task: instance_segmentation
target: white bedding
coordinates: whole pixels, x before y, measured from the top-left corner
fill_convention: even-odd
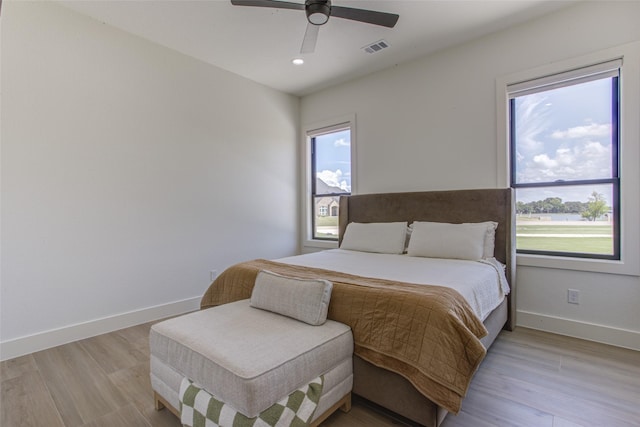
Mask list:
[[[509,290],[503,267],[496,259],[477,261],[415,257],[404,255],[369,253],[339,249],[334,249],[302,255],[283,258],[274,261],[288,264],[326,269],[366,277],[371,277],[417,284],[424,284],[444,286],[457,290],[468,302],[478,317],[483,320],[502,302]]]

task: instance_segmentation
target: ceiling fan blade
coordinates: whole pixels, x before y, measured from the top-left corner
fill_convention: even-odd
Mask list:
[[[331,16],[346,19],[392,28],[396,25],[399,15],[395,14],[368,10],[337,6],[331,6]]]
[[[235,6],[243,6],[264,7],[285,9],[305,10],[305,4],[287,2],[283,1],[269,0],[231,0],[231,4]]]
[[[320,26],[309,23],[308,22],[307,26],[302,44],[300,53],[304,54],[309,53],[314,53]]]

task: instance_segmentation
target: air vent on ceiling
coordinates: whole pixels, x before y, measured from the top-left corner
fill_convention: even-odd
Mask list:
[[[366,46],[361,49],[365,50],[367,53],[372,54],[378,52],[386,48],[390,47],[390,45],[384,40],[380,40],[376,42]]]

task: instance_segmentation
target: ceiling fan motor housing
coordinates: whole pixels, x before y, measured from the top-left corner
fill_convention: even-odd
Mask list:
[[[308,22],[314,25],[321,25],[325,24],[328,20],[331,13],[331,2],[328,0],[306,0],[305,5],[305,11],[307,16]]]

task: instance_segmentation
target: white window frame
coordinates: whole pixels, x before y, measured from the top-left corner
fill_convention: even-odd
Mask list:
[[[316,249],[330,249],[339,247],[337,241],[313,239],[312,220],[313,213],[311,208],[312,204],[311,150],[311,140],[310,136],[319,132],[331,131],[331,129],[350,128],[351,172],[351,195],[356,194],[356,182],[357,178],[356,169],[356,118],[355,114],[348,114],[311,123],[303,126],[301,140],[303,141],[302,158],[302,170],[304,183],[302,190],[301,205],[302,219],[302,244],[304,253],[304,248]]]
[[[621,224],[620,249],[621,260],[607,260],[526,254],[517,254],[517,265],[558,269],[586,271],[639,276],[640,272],[640,197],[640,125],[638,119],[640,115],[640,42],[634,42],[579,57],[553,63],[532,69],[499,77],[496,81],[497,141],[498,187],[510,187],[510,155],[507,87],[516,83],[561,73],[616,59],[622,57],[623,63],[620,73],[620,145],[619,149],[621,182],[620,191],[622,203],[620,215]]]

